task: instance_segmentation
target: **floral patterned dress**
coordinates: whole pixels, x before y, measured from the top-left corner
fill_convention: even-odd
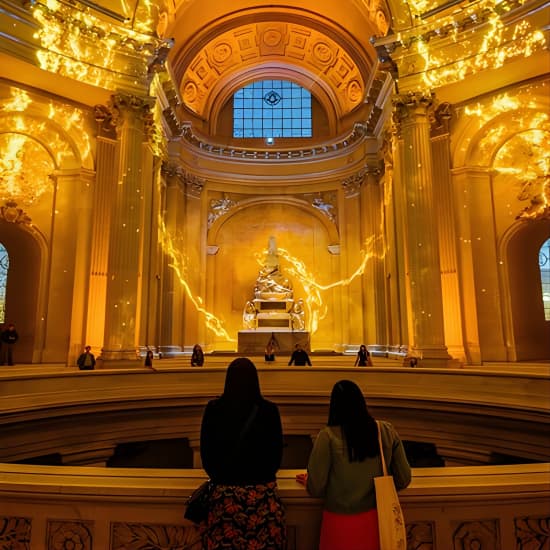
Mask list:
[[[237,486],[231,485],[217,485],[214,489],[207,523],[204,527],[203,536],[203,548],[208,550],[221,549],[246,550],[284,550],[286,546],[286,530],[284,509],[278,494],[276,482],[270,482],[265,484]]]

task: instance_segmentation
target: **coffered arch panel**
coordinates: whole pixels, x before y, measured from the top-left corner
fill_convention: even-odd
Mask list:
[[[206,121],[212,114],[210,107],[227,99],[227,92],[220,101],[215,96],[239,74],[239,80],[244,72],[250,82],[255,70],[271,69],[270,78],[277,70],[277,77],[292,80],[306,86],[316,95],[327,110],[334,110],[338,119],[346,116],[363,103],[370,74],[375,63],[374,51],[370,45],[360,45],[341,28],[310,13],[280,8],[281,11],[262,13],[260,18],[251,18],[249,14],[240,16],[234,20],[221,21],[199,33],[173,55],[172,62],[185,108]],[[328,109],[329,101],[334,106]]]

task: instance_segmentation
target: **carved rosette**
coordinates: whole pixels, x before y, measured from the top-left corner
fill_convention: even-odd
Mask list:
[[[514,518],[515,537],[517,542],[516,550],[528,550],[532,548],[545,548],[550,547],[550,516],[531,516],[527,517]]]
[[[50,550],[64,550],[71,548],[82,550],[92,550],[93,546],[93,538],[92,536],[93,522],[89,521],[48,521],[47,534],[48,543],[47,548]]]
[[[0,548],[30,550],[31,530],[32,520],[29,518],[20,517],[0,516]]]
[[[189,522],[188,524],[182,525],[168,525],[133,523],[111,523],[111,550],[126,550],[130,548],[134,550],[145,550],[153,548],[161,550],[201,550],[201,535],[197,526]]]
[[[23,209],[19,208],[16,202],[11,200],[7,200],[4,205],[0,207],[0,218],[8,222],[12,223],[30,225],[32,222],[31,218],[27,214]]]
[[[453,548],[457,550],[474,550],[478,549],[489,550],[498,550],[500,547],[499,537],[498,520],[494,519],[493,520],[477,521],[472,521],[462,522],[456,525],[453,536]]]
[[[407,535],[407,544],[408,548],[412,548],[420,550],[434,550],[434,538],[435,524],[432,522],[414,522],[406,525]]]

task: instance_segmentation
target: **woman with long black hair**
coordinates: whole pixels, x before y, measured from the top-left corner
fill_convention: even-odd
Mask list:
[[[237,358],[228,366],[223,396],[208,402],[202,420],[200,446],[202,464],[214,485],[207,522],[204,527],[203,548],[209,550],[227,548],[238,550],[284,550],[286,546],[285,514],[277,491],[276,474],[282,461],[283,441],[281,420],[277,406],[261,396],[258,375],[255,365],[248,358]]]
[[[308,462],[307,474],[298,474],[297,481],[305,485],[312,497],[322,498],[324,503],[319,550],[378,550],[378,524],[374,483],[374,477],[383,475],[378,442],[378,426],[380,426],[382,446],[389,473],[393,476],[397,490],[403,489],[410,483],[411,470],[398,434],[389,422],[375,420],[368,411],[364,397],[359,387],[349,380],[341,380],[334,385],[331,395],[327,426],[319,432]]]

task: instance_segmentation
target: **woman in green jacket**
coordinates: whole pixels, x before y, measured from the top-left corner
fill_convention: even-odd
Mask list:
[[[327,426],[319,432],[308,462],[307,474],[298,474],[297,481],[305,485],[310,495],[324,500],[324,505],[319,550],[378,550],[378,524],[374,483],[374,478],[383,475],[378,442],[378,426],[380,426],[383,451],[389,473],[393,476],[397,490],[405,488],[411,481],[411,470],[401,440],[391,423],[383,421],[378,422],[369,414],[362,391],[354,382],[343,380],[336,383],[332,391]]]

